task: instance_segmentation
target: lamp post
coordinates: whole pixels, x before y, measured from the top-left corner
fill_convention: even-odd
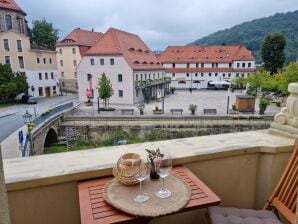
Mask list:
[[[229,107],[230,93],[230,85],[228,88],[228,92],[227,105],[227,114],[229,114]]]
[[[25,113],[23,116],[24,122],[27,126],[28,135],[27,133],[26,138],[26,142],[29,142],[30,144],[30,151],[29,155],[32,155],[32,145],[31,128],[30,124],[32,121],[32,114],[29,113],[27,109]],[[25,145],[22,153],[22,157],[25,157],[25,153],[27,144],[25,142]]]

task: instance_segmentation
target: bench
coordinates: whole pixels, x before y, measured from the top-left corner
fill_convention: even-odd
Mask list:
[[[173,113],[177,113],[176,112],[181,114],[182,116],[183,110],[184,109],[170,109],[171,114],[173,115]]]
[[[128,115],[133,115],[134,113],[134,109],[121,109],[121,115],[130,114]]]
[[[215,109],[203,109],[204,116],[206,114],[211,114],[216,115],[217,114],[217,110]]]
[[[254,109],[248,108],[246,109],[239,109],[239,112],[244,113],[253,113],[256,111]]]

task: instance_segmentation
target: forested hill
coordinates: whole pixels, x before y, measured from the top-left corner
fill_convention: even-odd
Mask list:
[[[282,13],[278,13],[272,16],[253,20],[249,22],[245,22],[227,29],[218,31],[214,33],[190,43],[189,45],[219,45],[224,44],[229,45],[238,44],[240,43],[247,47],[256,57],[259,63],[261,59],[260,52],[260,47],[263,40],[265,36],[268,32],[280,32],[284,34],[287,41],[286,52],[287,61],[292,61],[296,59],[298,48],[298,10],[297,10],[293,12]]]

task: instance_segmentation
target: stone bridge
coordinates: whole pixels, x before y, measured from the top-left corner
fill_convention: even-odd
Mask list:
[[[44,153],[44,147],[47,146],[51,145],[53,143],[57,142],[58,138],[60,135],[61,130],[60,129],[60,125],[63,121],[65,117],[75,109],[73,105],[73,103],[69,103],[56,108],[54,108],[54,110],[53,114],[48,114],[50,115],[45,118],[47,119],[37,120],[38,124],[39,123],[34,129],[31,137],[32,145],[32,151],[33,155],[40,155]]]

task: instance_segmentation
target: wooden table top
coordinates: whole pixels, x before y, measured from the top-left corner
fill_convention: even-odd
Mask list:
[[[102,196],[102,192],[104,188],[106,183],[114,177],[108,177],[106,178],[102,178],[80,182],[78,184],[80,206],[81,224],[97,224],[118,223],[132,221],[137,221],[139,218],[125,213],[116,209],[105,202]],[[189,202],[180,212],[196,209],[209,207],[220,204],[220,198],[213,192],[195,175],[187,168],[183,166],[173,168],[172,172],[179,176],[188,184],[191,189],[191,198]]]

